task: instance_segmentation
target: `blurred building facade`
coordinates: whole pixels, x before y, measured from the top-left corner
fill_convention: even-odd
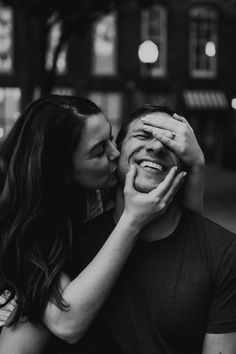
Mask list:
[[[211,0],[205,1],[186,0],[182,1],[165,0],[154,2],[151,7],[142,9],[135,0],[128,0],[120,5],[116,11],[100,19],[82,41],[75,36],[62,48],[57,63],[57,76],[53,92],[84,95],[89,97],[102,107],[111,123],[116,134],[122,122],[134,107],[146,103],[168,104],[175,107],[179,112],[187,117],[196,132],[209,164],[236,168],[236,32],[236,15],[232,10],[230,1]],[[21,109],[23,92],[33,89],[35,98],[40,96],[39,82],[41,73],[36,71],[40,60],[40,39],[43,34],[40,31],[40,21],[34,19],[26,24],[20,12],[14,13],[11,8],[0,5],[0,137],[4,137],[16,119]],[[60,36],[60,23],[56,23],[52,28],[49,39],[50,43],[46,63],[48,70],[52,64],[53,54]]]

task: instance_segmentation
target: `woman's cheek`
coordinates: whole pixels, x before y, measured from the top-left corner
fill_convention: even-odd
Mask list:
[[[97,173],[101,176],[99,177],[107,178],[110,172],[109,169],[109,165],[105,164],[100,164],[100,165],[97,169]]]

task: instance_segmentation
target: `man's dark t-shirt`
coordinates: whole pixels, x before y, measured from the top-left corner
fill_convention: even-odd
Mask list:
[[[90,354],[200,354],[205,333],[224,333],[236,331],[236,236],[212,222],[184,208],[180,222],[173,234],[161,240],[149,242],[137,242],[111,294],[91,327],[83,339],[75,345],[67,345],[66,353]],[[115,226],[112,216],[112,210],[87,223],[84,229],[84,239],[79,241],[75,258],[80,261],[80,265],[74,263],[75,276],[80,271],[92,260]]]

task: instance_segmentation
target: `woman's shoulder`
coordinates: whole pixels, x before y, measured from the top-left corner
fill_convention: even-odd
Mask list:
[[[91,229],[92,230],[94,230],[104,232],[104,229],[112,227],[113,228],[115,227],[115,223],[113,218],[114,208],[110,208],[110,209],[105,211],[94,218],[91,219],[87,221],[84,225],[84,229],[87,231]]]

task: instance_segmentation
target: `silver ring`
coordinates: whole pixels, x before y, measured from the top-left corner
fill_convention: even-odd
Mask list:
[[[172,134],[171,139],[173,140],[175,138],[176,134],[173,132],[171,132],[171,136]]]

